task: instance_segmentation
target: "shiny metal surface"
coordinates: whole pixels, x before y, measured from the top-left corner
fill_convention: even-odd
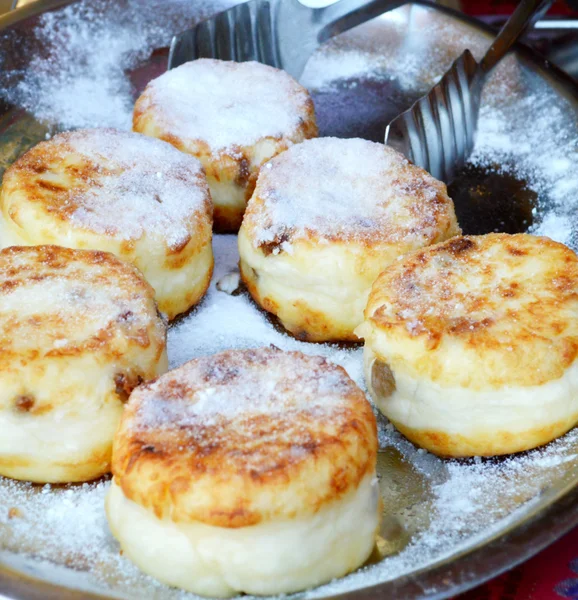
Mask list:
[[[473,148],[483,85],[489,74],[524,32],[549,9],[553,0],[522,0],[478,65],[470,51],[466,49],[454,62],[450,68],[428,94],[418,100],[411,108],[400,115],[387,126],[385,133],[385,142],[405,154],[411,161],[425,169],[435,177],[449,183],[464,165]]]
[[[297,0],[251,0],[220,13],[173,37],[170,48],[168,63],[170,69],[197,58],[215,58],[240,62],[253,60],[283,69],[298,80],[308,60],[316,49],[326,40],[403,4],[403,0],[339,0],[329,6],[321,8],[311,8],[303,5]]]

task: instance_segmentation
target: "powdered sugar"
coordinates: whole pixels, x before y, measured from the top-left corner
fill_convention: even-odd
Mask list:
[[[360,139],[317,138],[296,145],[263,166],[255,193],[260,202],[250,203],[247,213],[247,223],[251,230],[253,243],[257,246],[280,240],[282,249],[287,250],[292,240],[312,234],[320,238],[322,242],[336,238],[358,240],[367,238],[375,242],[408,242],[418,238],[426,243],[439,235],[436,226],[440,221],[444,227],[454,210],[440,183],[412,165],[401,155],[383,145]]]
[[[140,239],[144,234],[161,239],[169,247],[178,247],[187,241],[195,227],[195,218],[206,219],[210,204],[209,193],[201,165],[196,159],[180,152],[167,143],[138,134],[108,129],[91,129],[60,134],[31,151],[14,169],[26,169],[31,161],[43,165],[44,173],[37,178],[39,189],[48,174],[63,177],[71,186],[51,193],[47,204],[49,212],[69,216],[73,224],[100,234],[111,235],[124,240]],[[75,169],[87,175],[77,177]],[[72,168],[70,179],[65,178]]]
[[[323,356],[344,367],[352,379],[359,385],[363,385],[362,358],[362,348],[341,348],[337,346],[311,344],[299,341],[276,329],[266,316],[245,294],[231,295],[217,289],[217,284],[224,277],[236,270],[238,261],[237,240],[235,236],[215,235],[213,241],[213,247],[215,255],[215,269],[212,283],[204,300],[185,320],[174,324],[171,328],[168,340],[168,352],[171,369],[193,358],[212,354],[232,348],[257,348],[268,345],[274,345],[286,351],[298,351],[311,355]]]
[[[230,419],[252,415],[276,415],[281,419],[286,412],[311,410],[319,408],[333,408],[341,403],[345,403],[343,396],[355,390],[352,383],[330,363],[319,357],[313,357],[296,353],[286,354],[272,347],[242,351],[230,351],[194,360],[162,377],[135,396],[139,403],[135,425],[150,428],[181,428],[189,422],[204,423],[207,418],[211,422],[217,414]],[[167,407],[170,412],[163,411],[162,407]]]
[[[160,76],[149,84],[137,106],[138,112],[144,114],[144,118],[152,121],[163,135],[176,137],[186,145],[199,141],[207,143],[213,153],[253,145],[262,138],[280,138],[293,136],[304,119],[308,118],[309,97],[306,91],[287,74],[256,62],[238,63],[201,59],[180,66]]]
[[[131,124],[134,90],[125,73],[149,56],[153,48],[167,45],[173,32],[184,29],[206,14],[233,4],[230,0],[197,0],[193,3],[182,0],[173,0],[169,3],[159,0],[147,0],[146,7],[138,0],[100,0],[96,2],[85,0],[60,10],[42,15],[34,35],[42,44],[45,51],[31,53],[26,70],[14,72],[6,71],[0,76],[0,95],[32,112],[39,120],[64,128],[104,126],[130,129]]]
[[[482,165],[502,163],[504,169],[515,172],[528,181],[529,185],[538,192],[538,205],[534,211],[536,223],[531,229],[532,233],[543,234],[577,249],[576,209],[578,182],[578,125],[565,101],[544,85],[535,74],[526,74],[534,86],[535,91],[509,105],[500,105],[495,98],[481,109],[479,131],[474,152],[470,160],[474,164]]]

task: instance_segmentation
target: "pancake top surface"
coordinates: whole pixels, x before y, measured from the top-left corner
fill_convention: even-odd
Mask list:
[[[177,150],[167,143],[135,133],[106,129],[93,129],[62,133],[34,147],[13,164],[5,173],[3,185],[3,209],[9,213],[17,224],[20,205],[27,203],[51,220],[62,221],[98,234],[113,236],[122,240],[137,240],[145,234],[162,238],[170,248],[178,248],[185,244],[198,225],[197,220],[201,217],[210,223],[211,201],[202,167],[196,159]]]
[[[275,518],[290,518],[314,512],[322,505],[354,489],[364,476],[374,471],[377,445],[374,415],[365,396],[341,368],[320,357],[307,356],[297,352],[286,353],[271,347],[254,350],[230,351],[194,360],[133,392],[116,439],[113,455],[113,473],[127,496],[161,516],[169,515],[176,521],[196,520],[223,527],[240,527]]]
[[[422,169],[411,164],[400,154],[385,145],[358,139],[319,138],[299,143],[262,166],[255,192],[249,204],[245,217],[244,226],[249,232],[254,245],[261,248],[274,243],[282,249],[289,249],[292,241],[299,239],[315,239],[323,241],[355,241],[367,244],[399,244],[410,247],[427,244],[439,239],[440,234],[457,229],[453,204],[446,191],[446,186],[432,177]]]
[[[175,137],[184,142],[204,141],[213,152],[228,151],[237,147],[250,146],[267,137],[278,138],[290,136],[299,130],[302,125],[302,120],[312,114],[313,103],[307,91],[285,72],[257,62],[238,63],[211,59],[199,59],[184,64],[165,73],[150,83],[137,103],[135,114],[149,113],[165,135]]]
[[[424,375],[444,385],[459,385],[480,388],[514,385],[525,386],[539,385],[562,376],[565,370],[575,361],[578,349],[578,257],[569,248],[550,239],[523,234],[490,234],[485,236],[469,236],[459,237],[408,255],[387,268],[374,283],[365,316],[377,329],[376,340],[383,331],[383,348],[387,348],[387,356],[381,357],[399,368],[409,368],[415,375]]]
[[[164,346],[165,326],[156,312],[153,290],[134,267],[117,259],[111,254],[98,251],[74,250],[53,246],[8,247],[0,252],[0,361],[22,361],[45,357],[54,358],[77,355],[87,352],[111,353],[126,351],[127,343],[147,348],[152,342]]]

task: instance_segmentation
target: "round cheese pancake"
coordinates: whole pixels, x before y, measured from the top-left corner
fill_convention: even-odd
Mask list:
[[[67,249],[55,246],[9,247],[0,253],[0,475],[36,482],[70,482],[91,480],[109,471],[113,436],[118,426],[124,403],[135,386],[166,371],[165,326],[156,309],[153,290],[134,267],[105,252]]]
[[[240,265],[242,277],[252,296],[261,307],[277,316],[286,329],[298,338],[309,341],[355,341],[354,328],[361,323],[371,285],[384,267],[406,252],[444,240],[459,233],[452,201],[447,195],[445,186],[387,146],[359,139],[318,138],[295,146],[263,166],[239,234]]]
[[[200,59],[182,65],[165,73],[150,83],[134,106],[133,130],[170,142],[179,149],[198,158],[205,168],[214,204],[214,221],[216,231],[238,231],[247,202],[253,191],[260,166],[269,159],[294,144],[318,135],[313,104],[308,92],[285,72],[256,62],[237,63],[210,59]]]
[[[490,234],[485,236],[459,237],[433,247],[410,254],[386,269],[374,284],[365,313],[365,322],[357,330],[365,339],[366,379],[375,402],[396,427],[412,441],[437,454],[445,456],[488,456],[523,451],[546,443],[566,432],[578,422],[578,258],[570,249],[549,239],[527,235]]]
[[[191,157],[182,154],[166,143],[133,133],[106,129],[95,129],[63,133],[37,145],[12,165],[5,173],[0,198],[2,220],[1,247],[16,245],[56,244],[72,248],[88,248],[108,251],[137,266],[155,290],[160,310],[171,318],[187,310],[201,299],[209,284],[213,268],[211,202],[206,180],[200,163]]]
[[[253,350],[231,351],[194,360],[133,391],[113,446],[113,484],[106,502],[109,523],[125,554],[147,573],[168,584],[202,595],[225,598],[240,592],[259,594],[288,593],[327,582],[359,567],[371,554],[379,521],[379,499],[376,475],[377,435],[375,417],[364,395],[339,366],[297,352],[287,353],[273,347]]]

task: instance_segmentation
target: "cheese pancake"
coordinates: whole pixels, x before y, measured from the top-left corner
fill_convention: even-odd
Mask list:
[[[153,290],[134,267],[105,252],[67,249],[55,246],[9,247],[0,252],[0,447],[0,475],[36,482],[69,482],[90,480],[109,471],[113,436],[118,426],[124,404],[135,386],[166,371],[167,361],[165,346],[166,328],[156,309]]]
[[[460,237],[408,255],[385,270],[374,284],[365,313],[365,322],[357,331],[365,340],[367,381],[375,401],[384,413],[409,439],[439,455],[450,456],[495,455],[523,451],[546,443],[568,431],[578,420],[578,258],[572,250],[547,238],[523,234],[490,234]]]
[[[114,482],[107,503],[109,523],[124,551],[140,568],[163,582],[203,595],[226,597],[239,593],[270,594],[289,593],[328,581],[360,566],[372,551],[380,514],[375,468],[377,441],[375,417],[363,393],[340,368],[321,358],[270,348],[230,351],[192,361],[133,392],[115,440],[113,455]]]

